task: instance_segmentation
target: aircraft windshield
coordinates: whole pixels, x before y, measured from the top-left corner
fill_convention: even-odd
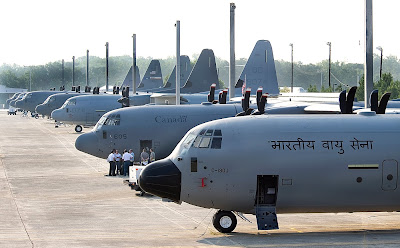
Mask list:
[[[106,116],[102,116],[98,122],[97,123],[94,129],[97,130],[101,129],[102,126],[115,126],[120,125],[120,114],[113,114]]]
[[[55,101],[55,97],[49,96],[51,97],[49,97],[45,100],[43,104],[47,104],[47,103]]]
[[[204,128],[194,140],[193,145],[193,147],[198,148],[206,148],[217,149],[221,149],[222,141],[222,133],[220,129],[212,130],[214,129],[210,129],[206,130]]]
[[[76,99],[69,99],[66,101],[65,102],[62,107],[63,108],[67,107],[68,106],[76,105]]]

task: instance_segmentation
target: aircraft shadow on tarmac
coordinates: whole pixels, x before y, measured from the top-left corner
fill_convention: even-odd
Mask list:
[[[221,234],[215,231],[215,235],[219,237],[205,238],[197,241],[200,243],[205,244],[214,244],[220,246],[233,246],[242,244],[251,245],[251,247],[318,247],[322,246],[326,247],[333,246],[341,246],[354,247],[370,245],[374,246],[379,245],[387,245],[400,244],[398,237],[400,233],[400,229],[372,230],[365,229],[361,230],[339,231],[303,232],[305,233],[280,232],[273,232],[242,233],[236,232],[228,234]]]

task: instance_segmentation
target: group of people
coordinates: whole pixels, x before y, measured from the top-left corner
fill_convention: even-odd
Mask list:
[[[114,149],[113,149],[109,155],[107,159],[107,163],[108,161],[110,165],[109,173],[108,176],[116,176],[117,174],[125,176],[129,175],[129,166],[133,165],[134,158],[134,154],[131,148],[129,152],[125,149],[123,154],[121,155],[118,150]]]
[[[155,154],[153,149],[151,147],[149,151],[151,153],[149,154],[146,150],[146,148],[143,148],[143,150],[140,156],[141,156],[141,164],[143,165],[147,165],[147,164],[155,161]]]
[[[127,149],[125,149],[123,154],[121,155],[118,150],[115,149],[114,148],[108,156],[107,161],[110,165],[109,172],[108,176],[114,176],[118,175],[129,176],[129,166],[132,166],[134,161],[134,154],[131,148],[128,153]],[[141,159],[141,165],[147,165],[147,164],[155,161],[155,154],[154,149],[150,148],[148,153],[146,148],[142,148],[144,149],[140,155]]]

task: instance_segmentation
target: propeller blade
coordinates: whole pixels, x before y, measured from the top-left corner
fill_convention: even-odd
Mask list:
[[[378,108],[377,113],[378,114],[385,114],[385,109],[386,111],[387,104],[389,100],[391,93],[388,92],[386,93],[381,97]]]
[[[353,112],[353,105],[357,88],[357,86],[352,86],[354,87],[351,87],[347,95],[346,100],[346,113],[348,114],[352,114]]]
[[[259,104],[261,99],[263,88],[264,87],[259,87],[257,90],[256,96],[257,108],[260,109],[260,108]]]
[[[371,111],[375,111],[377,114],[378,108],[378,90],[373,90],[371,93],[370,97],[370,101]]]
[[[208,95],[208,100],[209,102],[213,102],[214,100],[215,91],[216,87],[216,84],[212,84],[210,87],[210,91]]]
[[[346,114],[346,90],[342,90],[344,91],[340,92],[339,96],[339,100],[340,110],[342,114]]]
[[[222,93],[220,104],[226,104],[227,100],[227,97],[228,89],[224,89]]]

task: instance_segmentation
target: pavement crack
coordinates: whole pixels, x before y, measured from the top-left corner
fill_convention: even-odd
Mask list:
[[[0,162],[4,172],[5,177],[8,187],[9,190],[12,197],[12,199],[17,211],[17,213],[22,224],[25,232],[32,246],[32,248],[34,248],[34,244],[30,236],[23,219],[20,212],[14,193],[11,188],[11,185],[8,176],[5,166],[3,162],[3,158],[2,160],[0,156]]]

